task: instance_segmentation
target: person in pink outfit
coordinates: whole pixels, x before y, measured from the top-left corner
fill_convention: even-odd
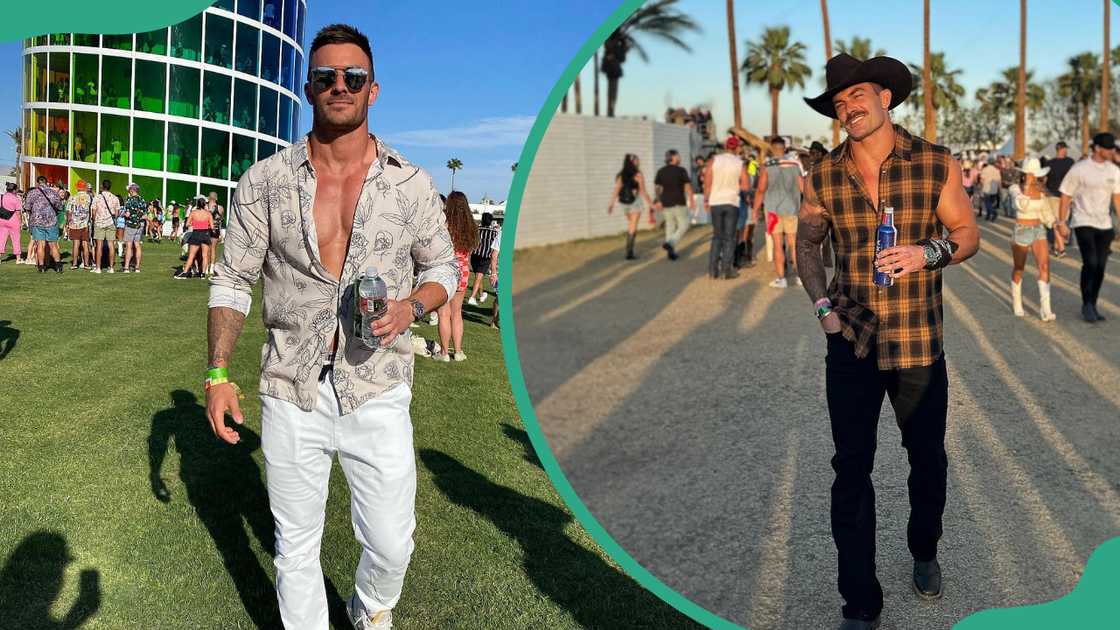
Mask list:
[[[0,198],[0,246],[0,259],[2,259],[7,249],[7,241],[11,240],[14,253],[18,262],[22,254],[21,247],[21,217],[22,201],[16,192],[17,186],[13,183],[7,183],[6,191]]]

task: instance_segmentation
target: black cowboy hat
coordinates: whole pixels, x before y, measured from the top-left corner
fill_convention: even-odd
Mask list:
[[[892,98],[888,109],[892,109],[905,101],[912,89],[912,75],[906,65],[895,59],[883,56],[861,61],[845,53],[841,53],[831,58],[826,65],[826,91],[814,98],[804,98],[805,102],[816,111],[830,118],[837,118],[832,99],[836,94],[856,84],[867,82],[875,83],[891,91]]]

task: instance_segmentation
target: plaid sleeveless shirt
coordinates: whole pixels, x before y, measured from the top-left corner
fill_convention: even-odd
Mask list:
[[[854,343],[857,356],[866,357],[874,344],[879,369],[884,370],[924,366],[934,363],[943,353],[942,271],[920,270],[896,279],[892,287],[877,287],[872,281],[876,234],[883,207],[893,207],[898,245],[913,244],[924,238],[943,238],[944,228],[935,213],[943,187],[947,180],[952,158],[947,148],[930,143],[895,125],[895,147],[882,164],[879,179],[879,208],[875,207],[866,191],[857,167],[849,155],[849,140],[845,141],[811,168],[809,197],[826,210],[835,257],[835,274],[827,293],[839,318],[844,337]]]

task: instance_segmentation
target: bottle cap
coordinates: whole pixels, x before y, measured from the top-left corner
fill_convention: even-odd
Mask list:
[[[375,267],[369,266],[371,267],[367,267],[365,274],[368,277],[377,277],[378,275],[377,271]]]
[[[889,214],[893,214],[894,210],[893,207],[887,206],[885,207],[884,208],[884,212]]]

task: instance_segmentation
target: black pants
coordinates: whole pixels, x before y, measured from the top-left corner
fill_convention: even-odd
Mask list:
[[[1110,252],[1111,243],[1115,235],[1114,230],[1110,229],[1105,230],[1089,227],[1076,227],[1074,231],[1083,262],[1080,279],[1080,285],[1083,302],[1095,305],[1104,279],[1106,265]]]
[[[949,384],[943,356],[930,366],[884,371],[878,370],[874,348],[865,359],[856,357],[853,344],[837,333],[828,335],[828,352],[826,360],[826,391],[835,451],[832,461],[835,477],[831,492],[831,527],[838,554],[838,588],[846,604],[841,608],[845,618],[871,620],[881,612],[884,595],[875,573],[876,526],[874,494],[871,478],[877,442],[877,425],[884,394],[890,398],[908,455],[910,471],[908,480],[910,515],[907,527],[908,548],[915,560],[929,561],[936,556],[946,498],[947,460],[944,444]]]
[[[733,264],[734,250],[737,242],[736,227],[738,215],[738,206],[727,204],[729,205],[712,205],[710,211],[713,230],[709,258],[709,273],[714,276],[729,273]]]

